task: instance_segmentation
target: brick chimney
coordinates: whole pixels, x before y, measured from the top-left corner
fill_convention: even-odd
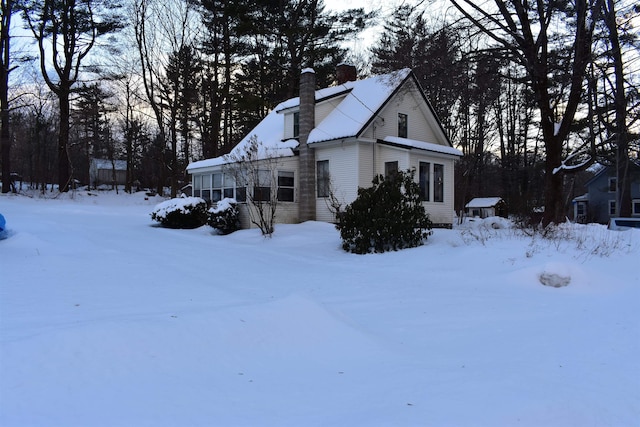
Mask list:
[[[310,68],[302,70],[300,85],[299,128],[299,219],[302,222],[316,219],[316,185],[315,154],[314,149],[307,145],[309,135],[315,126],[315,92],[316,78],[314,70]]]
[[[337,85],[341,85],[349,81],[357,81],[357,71],[355,66],[346,63],[342,63],[337,65],[336,70],[336,75]]]

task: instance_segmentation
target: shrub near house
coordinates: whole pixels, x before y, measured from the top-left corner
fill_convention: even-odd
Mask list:
[[[238,230],[240,227],[240,222],[239,213],[236,200],[231,198],[226,198],[217,203],[216,207],[209,209],[208,225],[216,229],[221,234],[226,235]]]
[[[151,214],[151,218],[155,221],[159,222],[163,227],[178,229],[190,229],[200,227],[206,223],[208,215],[206,201],[197,197],[182,197],[168,200],[157,205]]]
[[[420,199],[420,187],[414,180],[414,171],[398,172],[386,177],[380,175],[374,178],[372,187],[359,189],[357,198],[354,202],[347,206],[345,212],[339,214],[339,221],[336,226],[340,233],[343,242],[342,246],[344,250],[359,254],[374,252],[382,252],[420,246],[431,233],[432,224]]]

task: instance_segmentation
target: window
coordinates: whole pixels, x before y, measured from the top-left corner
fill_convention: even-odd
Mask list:
[[[405,138],[409,137],[408,136],[408,118],[407,114],[402,113],[398,113],[398,137]]]
[[[211,194],[211,199],[213,202],[217,202],[221,200],[222,198],[222,192],[223,174],[221,173],[215,173],[211,176],[213,177],[213,182]]]
[[[393,161],[391,162],[385,162],[385,177],[391,177],[397,174],[398,172],[398,161]]]
[[[222,197],[225,198],[234,198],[235,180],[233,176],[226,174],[223,175],[222,193]]]
[[[444,166],[440,164],[434,164],[434,202],[444,202]]]
[[[430,201],[430,163],[426,162],[419,162],[419,178],[420,196],[422,201]]]
[[[616,215],[617,211],[616,210],[616,201],[614,200],[610,200],[609,203],[609,215],[612,216]]]
[[[586,207],[585,203],[581,202],[577,202],[576,208],[578,217],[579,216],[582,216],[586,214]]]
[[[617,190],[617,178],[613,177],[610,177],[609,180],[609,192],[611,193],[615,193]]]
[[[210,200],[211,196],[211,176],[212,175],[208,174],[206,175],[202,175],[202,183],[201,198],[205,199],[206,200]]]
[[[257,178],[257,182],[254,183],[253,194],[253,201],[260,202],[269,202],[271,199],[271,174],[269,170],[258,170]]]
[[[236,201],[241,202],[246,202],[246,187],[236,187],[236,198],[235,196]]]
[[[294,200],[294,172],[284,171],[278,171],[278,184],[277,197],[278,201],[293,202]]]
[[[242,202],[246,201],[246,195],[245,188],[236,188],[236,182],[232,175],[217,172],[212,174],[198,175],[194,175],[193,180],[194,197],[201,197],[208,201],[217,202],[224,198],[235,198],[238,202]]]
[[[293,115],[293,137],[296,138],[299,136],[299,128],[300,130],[299,123],[299,112],[294,112]]]
[[[316,180],[317,184],[317,197],[329,197],[330,189],[330,183],[329,162],[327,159],[322,161],[318,161],[316,166],[317,178]]]
[[[632,215],[640,215],[640,199],[634,199],[632,202]]]

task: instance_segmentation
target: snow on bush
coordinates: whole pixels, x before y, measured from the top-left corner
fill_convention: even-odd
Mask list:
[[[236,231],[240,228],[239,212],[236,200],[232,198],[226,198],[216,203],[216,206],[209,209],[209,214],[207,223],[221,234],[229,234]]]
[[[168,200],[161,203],[156,206],[151,214],[151,218],[167,228],[186,229],[196,228],[205,224],[207,220],[207,204],[204,199],[196,197],[181,197]]]

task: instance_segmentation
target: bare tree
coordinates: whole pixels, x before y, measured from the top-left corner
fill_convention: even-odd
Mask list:
[[[27,0],[21,6],[23,15],[37,42],[39,52],[41,73],[47,85],[58,99],[60,117],[58,143],[58,178],[59,192],[68,191],[71,178],[68,148],[70,125],[70,98],[73,88],[80,78],[81,65],[95,45],[97,38],[120,28],[121,22],[114,12],[119,6],[110,0]],[[53,76],[49,64],[53,65]],[[50,55],[46,54],[50,48]]]
[[[166,84],[168,61],[172,53],[184,51],[193,45],[197,26],[193,9],[188,3],[175,1],[134,0],[133,24],[140,65],[140,70],[147,101],[152,110],[158,129],[159,138],[163,148],[163,165],[171,180],[171,196],[176,197],[178,189],[178,181],[182,174],[183,170],[178,160],[179,146],[177,138],[178,112],[176,99],[178,95],[174,87]],[[160,182],[158,186],[160,191],[164,183]]]
[[[550,1],[542,0],[535,2],[523,0],[494,0],[492,7],[469,0],[449,0],[457,9],[481,31],[508,53],[511,59],[526,69],[527,81],[535,95],[535,100],[540,118],[540,126],[546,154],[545,169],[545,211],[542,224],[562,221],[564,217],[563,206],[564,147],[569,137],[576,114],[583,98],[585,71],[591,59],[591,47],[595,24],[599,18],[603,0]]]
[[[263,235],[270,237],[274,231],[274,227],[278,203],[278,195],[277,176],[280,158],[277,152],[264,147],[254,134],[250,139],[248,144],[243,151],[233,152],[223,156],[228,163],[223,169],[224,173],[233,178],[237,188],[245,188],[248,213],[251,223],[259,227]]]

